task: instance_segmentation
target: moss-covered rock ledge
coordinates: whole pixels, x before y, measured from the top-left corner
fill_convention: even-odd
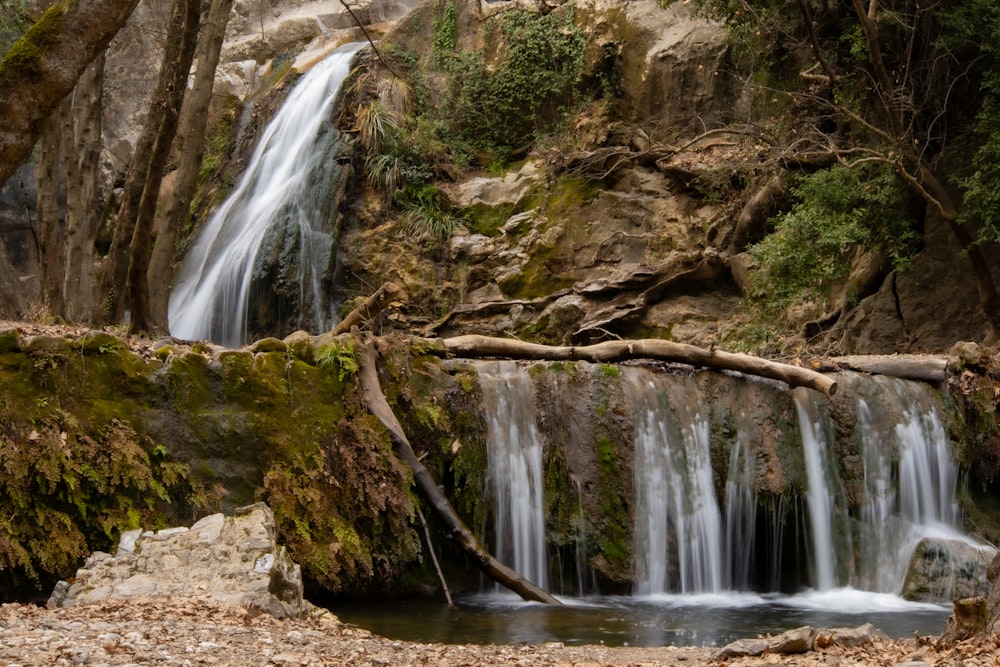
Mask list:
[[[106,332],[29,335],[12,328],[0,330],[0,573],[0,596],[22,598],[34,589],[46,595],[55,579],[69,577],[93,549],[109,550],[124,529],[165,527],[263,500],[273,508],[281,537],[312,583],[331,591],[401,586],[419,564],[422,546],[415,526],[410,471],[391,454],[391,445],[381,425],[362,408],[356,380],[355,341],[350,337],[293,335],[283,341],[268,338],[240,351],[162,341],[130,345]],[[425,462],[435,475],[445,473],[435,453],[449,453],[455,437],[463,438],[462,461],[448,464],[449,489],[457,505],[469,507],[482,490],[482,426],[477,408],[466,423],[457,423],[441,406],[476,405],[477,384],[460,371],[443,372],[437,360],[425,357],[402,341],[382,340],[383,384],[390,401],[396,404],[415,445],[432,456]]]

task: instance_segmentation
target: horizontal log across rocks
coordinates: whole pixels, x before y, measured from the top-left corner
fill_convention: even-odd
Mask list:
[[[832,397],[839,386],[834,378],[805,367],[768,360],[750,355],[703,348],[688,344],[656,339],[642,339],[604,342],[585,346],[552,346],[509,339],[475,335],[463,335],[444,339],[422,339],[421,343],[428,352],[461,357],[499,357],[554,361],[566,361],[577,360],[604,363],[644,359],[684,363],[713,369],[734,371],[781,381],[792,387],[807,387]]]

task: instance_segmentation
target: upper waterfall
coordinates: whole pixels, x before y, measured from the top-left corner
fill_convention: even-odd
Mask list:
[[[309,327],[317,331],[328,328],[334,318],[322,281],[333,261],[334,238],[323,230],[329,216],[332,185],[340,168],[333,153],[339,137],[331,122],[331,111],[357,52],[365,43],[353,43],[341,47],[303,75],[264,132],[237,187],[207,223],[178,272],[168,305],[171,334],[189,340],[207,339],[233,348],[247,342],[251,310],[265,310],[263,295],[279,301],[270,309],[296,312],[253,313],[253,317],[294,317],[296,328]],[[270,281],[262,267],[267,259],[275,263]]]

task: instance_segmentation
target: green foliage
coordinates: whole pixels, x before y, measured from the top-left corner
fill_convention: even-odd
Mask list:
[[[494,151],[515,148],[531,141],[540,133],[554,128],[579,98],[584,61],[585,39],[574,23],[572,10],[541,15],[522,10],[511,10],[488,19],[487,26],[496,40],[497,61],[488,63],[481,53],[463,52],[445,62],[443,68],[450,78],[449,96],[444,102],[458,134],[479,148]]]
[[[350,342],[335,341],[327,345],[322,346],[316,353],[315,358],[318,365],[323,368],[337,368],[338,382],[343,382],[347,377],[356,374],[359,368],[355,349]]]
[[[990,0],[973,0],[963,3],[961,10],[947,14],[948,35],[975,46],[979,56],[974,62],[980,71],[980,92],[983,102],[976,116],[971,135],[973,149],[971,173],[959,181],[964,190],[962,222],[978,223],[981,240],[1000,242],[1000,178],[1000,6]]]
[[[406,220],[407,230],[410,235],[419,239],[447,239],[459,224],[459,220],[449,213],[446,209],[439,189],[428,184],[406,186],[399,194],[398,198],[406,211]]]
[[[170,490],[179,487],[187,477],[187,466],[170,462],[164,446],[144,441],[128,423],[114,419],[96,435],[87,434],[69,413],[35,421],[35,425],[0,423],[0,488],[5,489],[0,504],[0,570],[10,570],[38,583],[42,576],[68,576],[90,550],[97,548],[108,549],[120,530],[147,525],[172,501]]]
[[[823,295],[830,287],[848,276],[852,258],[859,248],[884,249],[897,267],[904,268],[918,238],[906,214],[906,190],[892,171],[886,168],[851,168],[836,166],[801,178],[792,191],[796,202],[790,211],[776,218],[774,232],[750,249],[751,254],[760,264],[761,270],[754,280],[755,300],[771,310],[782,309],[798,297]]]
[[[0,54],[4,53],[19,39],[23,36],[30,24],[27,18],[27,0],[0,0]]]
[[[420,189],[435,176],[468,166],[473,160],[503,168],[512,149],[520,148],[562,123],[567,112],[580,99],[585,47],[583,36],[573,23],[573,11],[555,11],[543,16],[519,9],[507,11],[487,20],[490,59],[482,52],[458,51],[458,8],[455,0],[440,0],[434,7],[433,44],[435,65],[445,78],[444,95],[439,99],[428,99],[428,87],[417,69],[417,58],[390,45],[385,49],[397,70],[408,74],[416,103],[416,112],[397,119],[377,101],[359,105],[358,125],[367,154],[366,167],[369,183],[389,194],[410,211],[411,228],[444,230],[450,222]],[[378,141],[366,141],[368,137],[379,137]]]
[[[458,9],[456,0],[439,0],[435,5],[435,15],[433,21],[433,50],[436,62],[442,63],[449,53],[453,53],[457,47],[459,31],[458,24]]]
[[[414,512],[409,492],[411,477],[409,470],[392,455],[388,440],[376,417],[358,412],[354,417],[344,420],[330,442],[303,443],[302,450],[274,462],[264,477],[264,499],[272,508],[282,537],[307,574],[331,591],[354,590],[373,580],[387,582],[396,578],[419,554],[420,542],[410,524]]]

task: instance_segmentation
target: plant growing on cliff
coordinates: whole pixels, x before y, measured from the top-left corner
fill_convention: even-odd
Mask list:
[[[818,14],[810,3],[781,0],[696,0],[695,7],[726,24],[735,40],[758,57],[752,60],[793,75],[779,78],[788,83],[789,111],[795,112],[778,147],[782,164],[812,169],[837,164],[862,171],[875,163],[894,172],[924,210],[913,217],[936,216],[952,233],[968,263],[990,341],[1000,338],[1000,292],[981,244],[992,237],[1000,202],[992,195],[989,184],[997,173],[995,145],[1000,145],[1000,124],[996,123],[1000,53],[995,36],[1000,32],[1000,10],[990,0],[951,0],[929,4],[908,0],[853,0]],[[760,92],[770,97],[777,93],[774,86]],[[965,198],[956,186],[967,189]]]
[[[332,441],[299,444],[300,450],[274,462],[264,476],[264,498],[272,508],[281,534],[307,575],[331,591],[361,589],[376,580],[386,584],[394,580],[420,553],[420,541],[410,522],[414,512],[409,490],[411,479],[410,470],[391,454],[391,447],[376,418],[365,413],[343,420]]]
[[[172,500],[172,492],[184,488],[188,471],[186,466],[170,462],[164,450],[144,442],[127,423],[112,420],[97,438],[89,435],[67,414],[55,419],[41,419],[30,430],[26,424],[0,423],[0,488],[5,489],[0,504],[0,570],[13,571],[15,579],[21,577],[36,584],[54,576],[69,576],[82,559],[93,549],[108,549],[120,530],[138,527],[159,515]]]
[[[774,219],[774,232],[750,249],[751,255],[760,263],[761,269],[754,279],[754,299],[771,310],[782,309],[802,296],[823,297],[832,285],[847,278],[858,248],[883,251],[890,257],[895,268],[904,268],[915,249],[917,235],[905,214],[906,190],[894,173],[882,167],[873,165],[866,168],[852,169],[836,166],[802,177],[792,191],[795,202],[792,209]]]
[[[550,130],[562,121],[565,112],[579,101],[584,59],[585,39],[575,24],[572,8],[543,15],[519,9],[503,12],[487,20],[488,39],[493,42],[489,48],[498,55],[489,61],[480,52],[457,52],[440,64],[449,78],[447,96],[442,105],[457,136],[482,149],[502,154],[532,142],[539,133]]]

